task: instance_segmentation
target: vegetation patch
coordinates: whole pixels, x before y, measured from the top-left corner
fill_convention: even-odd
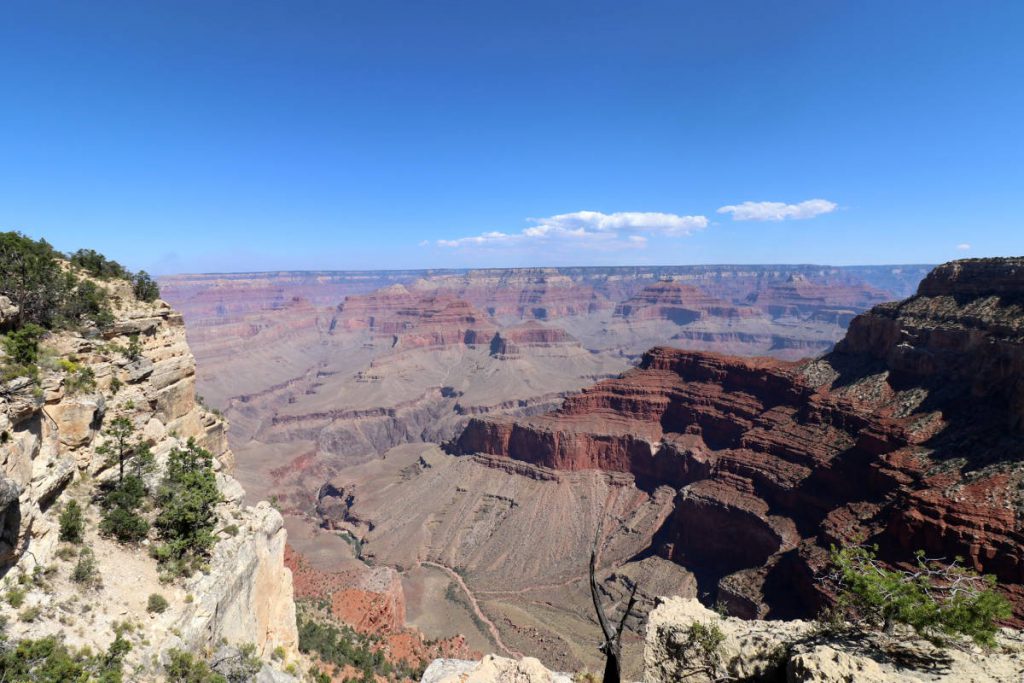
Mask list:
[[[84,514],[81,506],[77,500],[71,499],[63,508],[59,517],[59,541],[77,544],[82,542],[85,524],[84,519]]]
[[[860,627],[892,634],[897,625],[909,626],[918,635],[938,645],[945,645],[950,637],[968,637],[980,646],[994,647],[999,621],[1010,617],[1012,610],[1007,600],[996,591],[995,577],[979,575],[963,566],[961,557],[950,563],[926,558],[923,551],[917,552],[913,569],[891,569],[876,559],[877,547],[857,546],[831,550],[832,570],[825,578],[839,596],[834,613]]]
[[[193,439],[189,439],[185,448],[171,450],[164,479],[157,492],[156,501],[159,508],[154,524],[162,543],[154,548],[154,554],[173,574],[186,574],[203,563],[216,541],[214,531],[216,523],[215,507],[221,500],[213,468],[213,458],[210,452],[198,446]]]
[[[360,672],[359,676],[346,679],[351,683],[369,683],[376,680],[375,676],[380,676],[389,681],[419,680],[427,662],[421,662],[411,665],[403,661],[393,664],[387,657],[386,645],[380,637],[361,633],[347,625],[336,621],[329,613],[329,604],[325,601],[308,602],[300,601],[298,605],[297,617],[300,651],[306,654],[314,655],[325,665],[332,668],[336,676],[347,666]],[[314,673],[314,681],[329,681],[331,677],[321,673],[319,678]]]
[[[124,682],[123,669],[123,660],[132,645],[119,633],[106,651],[94,654],[88,649],[69,648],[58,636],[9,642],[5,634],[0,634],[0,680],[22,683],[55,683],[87,681],[91,683],[120,683]]]

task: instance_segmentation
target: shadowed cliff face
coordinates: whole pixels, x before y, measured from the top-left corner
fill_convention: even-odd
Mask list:
[[[455,452],[499,455],[562,470],[598,469],[630,473],[647,491],[666,483],[677,489],[673,512],[658,531],[649,550],[693,570],[704,589],[744,616],[789,616],[811,614],[823,598],[814,579],[833,543],[877,542],[886,560],[909,561],[917,548],[937,557],[961,556],[977,570],[996,575],[1024,618],[1024,534],[1021,521],[1024,435],[1024,258],[957,261],[937,268],[922,282],[918,294],[902,302],[880,305],[854,319],[844,340],[827,357],[799,363],[741,358],[660,348],[647,352],[638,368],[569,397],[557,412],[523,419],[473,419],[454,444]]]

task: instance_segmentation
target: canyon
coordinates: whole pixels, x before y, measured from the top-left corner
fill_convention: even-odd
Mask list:
[[[489,447],[481,431],[529,421],[578,403],[577,392],[645,364],[653,346],[748,355],[767,354],[784,363],[825,353],[842,337],[849,319],[876,304],[908,295],[929,269],[923,266],[840,268],[813,266],[680,266],[676,267],[184,275],[160,279],[164,296],[182,311],[198,362],[197,382],[204,401],[229,417],[238,477],[252,498],[274,499],[286,516],[293,570],[306,561],[333,575],[331,596],[353,589],[352,603],[371,606],[349,620],[387,620],[400,613],[432,639],[464,635],[468,647],[482,652],[531,653],[569,670],[596,664],[595,633],[581,562],[603,517],[609,519],[601,565],[609,597],[622,598],[636,580],[643,584],[640,619],[633,619],[625,648],[637,654],[642,620],[658,594],[697,595],[715,578],[689,571],[676,552],[655,552],[674,523],[683,476],[651,451],[655,434],[649,425],[622,423],[622,429],[638,428],[631,443],[608,463],[543,457],[516,457]],[[576,438],[611,444],[614,416],[601,415]],[[623,463],[639,448],[652,463],[647,479]],[[400,582],[379,579],[382,566],[395,569]]]
[[[660,527],[648,526],[643,549],[622,554],[623,561],[656,556],[691,572],[697,589],[690,594],[745,618],[788,618],[812,616],[829,598],[817,577],[826,566],[829,547],[869,543],[891,564],[912,566],[915,551],[950,561],[958,556],[971,569],[995,576],[1014,607],[1013,625],[1024,618],[1024,539],[1021,452],[1024,442],[1024,259],[995,259],[956,262],[933,269],[910,299],[879,305],[854,319],[845,338],[828,355],[800,362],[734,357],[662,347],[649,350],[637,368],[569,397],[556,412],[526,418],[474,417],[448,450],[476,460],[496,459],[565,476],[596,472],[630,478],[632,492],[671,498]],[[392,517],[369,500],[363,513],[356,481],[351,514],[377,524]],[[628,516],[610,509],[607,513],[624,535],[636,528]]]
[[[230,418],[232,446],[246,464],[239,476],[257,498],[271,494],[265,483],[273,478],[279,500],[310,510],[310,493],[327,475],[408,442],[448,440],[457,434],[472,415],[490,414],[530,415],[556,407],[566,394],[630,368],[650,347],[658,345],[795,359],[826,352],[842,335],[849,317],[879,302],[907,295],[928,270],[925,266],[850,267],[792,266],[679,266],[450,271],[384,271],[186,275],[161,278],[163,296],[185,316],[190,343],[198,358],[197,382],[202,397]]]

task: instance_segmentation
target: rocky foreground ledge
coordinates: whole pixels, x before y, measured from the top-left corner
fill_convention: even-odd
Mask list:
[[[4,592],[0,611],[9,644],[27,638],[55,637],[69,647],[103,652],[121,635],[131,646],[123,661],[127,681],[163,680],[161,669],[174,649],[201,655],[249,645],[264,664],[257,681],[293,682],[298,679],[282,671],[285,661],[300,662],[291,573],[283,563],[286,534],[280,513],[265,501],[251,507],[243,504],[244,489],[229,473],[234,460],[226,439],[226,421],[202,405],[195,392],[195,361],[187,344],[182,317],[160,299],[149,303],[136,299],[127,280],[100,281],[112,305],[113,323],[103,330],[53,330],[45,337],[38,380],[18,376],[0,383],[0,587]],[[190,439],[211,453],[221,502],[215,507],[215,543],[203,571],[175,580],[164,576],[149,552],[149,538],[136,545],[120,544],[99,533],[99,485],[117,476],[117,468],[103,446],[111,441],[109,427],[115,418],[125,419],[133,434],[152,453],[154,471],[146,477],[158,482],[172,450],[186,447]],[[61,540],[60,514],[73,500],[83,511],[84,530],[78,546]],[[0,324],[18,309],[0,295]],[[154,609],[150,604],[155,595],[164,601]]]
[[[694,599],[675,597],[664,599],[649,617],[644,652],[642,683],[716,683],[720,681],[774,681],[790,683],[918,683],[927,682],[1018,683],[1024,676],[1024,632],[1004,628],[997,637],[998,645],[989,651],[967,644],[955,644],[941,648],[909,635],[856,634],[826,631],[816,622],[747,620],[721,616]],[[435,660],[426,670],[420,683],[571,683],[589,678],[549,671],[537,660],[529,657],[518,660],[489,655],[479,662],[459,660]],[[710,648],[702,635],[717,627],[722,642]]]

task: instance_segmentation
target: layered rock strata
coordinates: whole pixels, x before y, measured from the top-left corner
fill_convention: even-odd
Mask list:
[[[1024,615],[1024,531],[1021,520],[1022,387],[1024,347],[1024,261],[1018,259],[958,261],[935,269],[908,301],[878,306],[855,319],[837,350],[821,359],[800,363],[738,358],[661,348],[649,351],[638,368],[566,399],[560,411],[523,420],[474,418],[452,446],[457,453],[487,453],[563,470],[599,469],[633,474],[641,487],[669,484],[678,490],[673,513],[659,531],[654,550],[694,571],[706,591],[746,617],[812,614],[824,599],[813,576],[823,567],[830,544],[878,543],[884,558],[898,564],[921,548],[933,557],[964,557],[973,569],[996,575],[1015,604],[1018,620]]]
[[[161,300],[150,305],[136,300],[127,281],[99,283],[109,291],[115,315],[114,325],[100,333],[53,332],[42,341],[45,357],[37,385],[27,377],[7,381],[0,392],[0,503],[3,509],[3,573],[10,579],[47,575],[45,590],[31,581],[24,602],[35,613],[32,621],[10,619],[9,638],[59,634],[72,645],[104,649],[114,637],[114,622],[141,619],[127,663],[138,671],[136,680],[150,680],[152,663],[174,646],[197,652],[223,643],[254,644],[265,657],[279,647],[290,657],[298,657],[291,575],[283,563],[285,536],[281,515],[266,503],[246,508],[239,503],[244,492],[229,473],[234,461],[226,440],[226,422],[197,403],[195,392],[195,363],[186,341],[182,317]],[[149,478],[156,481],[170,451],[193,439],[214,455],[218,486],[225,501],[216,509],[218,540],[210,556],[208,570],[173,585],[162,584],[156,562],[138,549],[119,545],[97,534],[98,511],[92,503],[93,485],[117,474],[109,458],[98,449],[108,438],[102,433],[114,417],[126,417],[155,456],[157,471]],[[91,608],[80,615],[70,607],[84,589],[65,575],[65,554],[58,538],[58,514],[71,499],[86,509],[86,546],[93,549],[99,582],[83,598]],[[158,616],[147,616],[146,601],[150,593],[167,593],[171,606]],[[70,367],[78,374],[90,371],[95,382],[72,384]],[[137,356],[125,351],[136,339],[141,350]],[[78,629],[67,626],[81,619]]]
[[[710,296],[697,287],[669,280],[665,280],[647,286],[635,295],[617,305],[613,315],[630,321],[655,320],[666,320],[683,325],[703,319],[714,318],[734,319],[759,316],[759,310],[748,306],[738,306],[726,301]]]

